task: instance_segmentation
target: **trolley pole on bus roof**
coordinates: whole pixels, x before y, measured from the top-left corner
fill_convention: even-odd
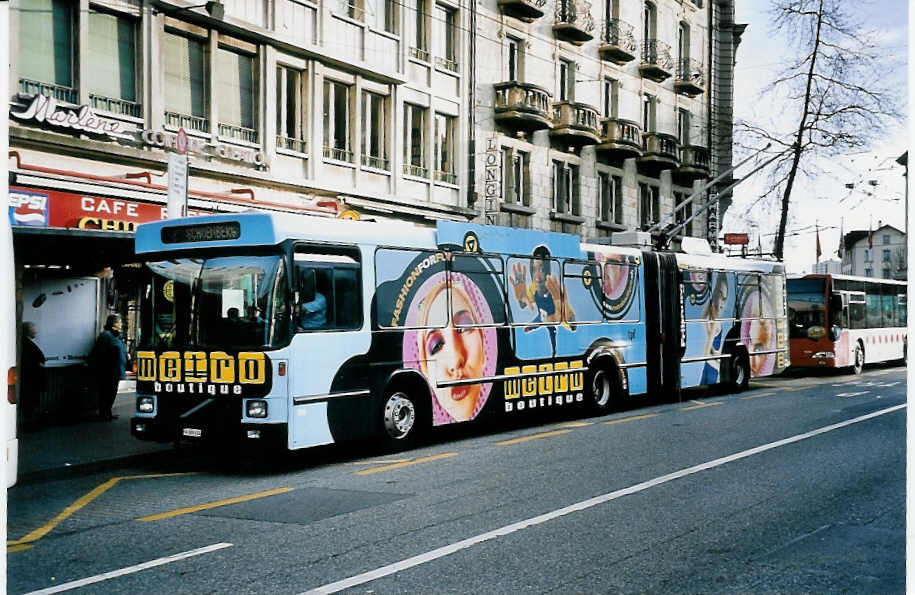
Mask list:
[[[692,203],[704,193],[743,165],[771,147],[771,142],[764,147],[734,166],[724,172],[705,184],[676,206],[672,212],[646,230],[650,233],[660,233],[658,247],[664,249],[669,243],[671,238],[681,231],[687,224],[718,202],[717,196],[725,194],[748,178],[767,166],[785,153],[791,150],[790,147],[778,153],[755,168],[745,176],[735,181],[703,203],[688,219],[671,226],[675,213],[686,205]]]

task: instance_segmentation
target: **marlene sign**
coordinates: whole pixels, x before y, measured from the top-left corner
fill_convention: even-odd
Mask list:
[[[49,191],[14,187],[10,187],[9,217],[12,225],[38,227],[56,227],[114,231],[134,231],[138,224],[148,222],[167,219],[167,205],[143,203],[112,198],[88,196],[56,191]],[[199,210],[190,213],[190,215],[202,214]]]
[[[38,94],[24,111],[18,112],[10,111],[10,116],[22,120],[30,120],[72,130],[114,138],[133,139],[132,135],[122,131],[120,122],[99,117],[86,105],[71,107],[64,107],[58,104],[57,99]]]
[[[207,139],[188,136],[186,150],[188,154],[194,153],[234,161],[238,161],[261,167],[266,164],[263,152],[256,149],[224,144],[210,144]],[[170,150],[177,150],[177,134],[163,131],[145,130],[141,134],[143,143],[148,146]]]

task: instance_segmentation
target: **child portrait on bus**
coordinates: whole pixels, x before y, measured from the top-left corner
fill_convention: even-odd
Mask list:
[[[416,365],[433,386],[433,424],[437,425],[474,419],[485,405],[492,383],[473,383],[442,387],[436,386],[440,382],[471,380],[493,375],[496,368],[497,350],[495,330],[481,325],[491,324],[493,320],[491,310],[481,289],[467,275],[451,272],[449,280],[445,272],[437,272],[425,281],[416,293],[407,316],[407,326],[419,328],[404,333],[404,365]]]
[[[527,282],[527,267],[519,261],[514,263],[510,280],[516,301],[522,309],[532,311],[534,316],[531,322],[538,323],[558,323],[563,321],[563,305],[565,309],[565,322],[574,322],[575,314],[556,276],[552,274],[552,263],[549,250],[544,246],[538,246],[533,252],[529,262],[530,270],[530,282]]]
[[[727,275],[720,271],[715,277],[709,299],[702,313],[702,318],[705,322],[705,345],[702,353],[707,356],[718,356],[722,352],[724,340],[724,330],[721,318],[725,317],[729,291]],[[713,384],[718,382],[720,371],[720,359],[714,358],[705,361],[700,380],[700,384]]]

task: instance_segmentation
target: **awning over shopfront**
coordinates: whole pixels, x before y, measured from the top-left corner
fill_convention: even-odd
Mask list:
[[[14,226],[13,231],[15,258],[17,263],[24,265],[46,265],[67,266],[84,270],[89,270],[129,263],[136,261],[134,250],[134,234],[130,232],[106,231],[97,230]]]

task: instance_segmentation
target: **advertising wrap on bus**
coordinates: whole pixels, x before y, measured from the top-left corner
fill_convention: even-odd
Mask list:
[[[780,264],[582,243],[575,235],[440,221],[435,230],[403,224],[312,220],[253,213],[146,224],[137,229],[137,253],[145,255],[147,280],[140,305],[137,414],[131,426],[137,437],[205,439],[222,431],[234,439],[266,441],[268,435],[291,450],[373,436],[392,443],[407,443],[426,429],[474,421],[498,421],[541,412],[576,410],[603,413],[625,406],[629,399],[651,393],[677,399],[681,388],[720,383],[742,391],[749,379],[779,372],[788,364],[784,270]]]

